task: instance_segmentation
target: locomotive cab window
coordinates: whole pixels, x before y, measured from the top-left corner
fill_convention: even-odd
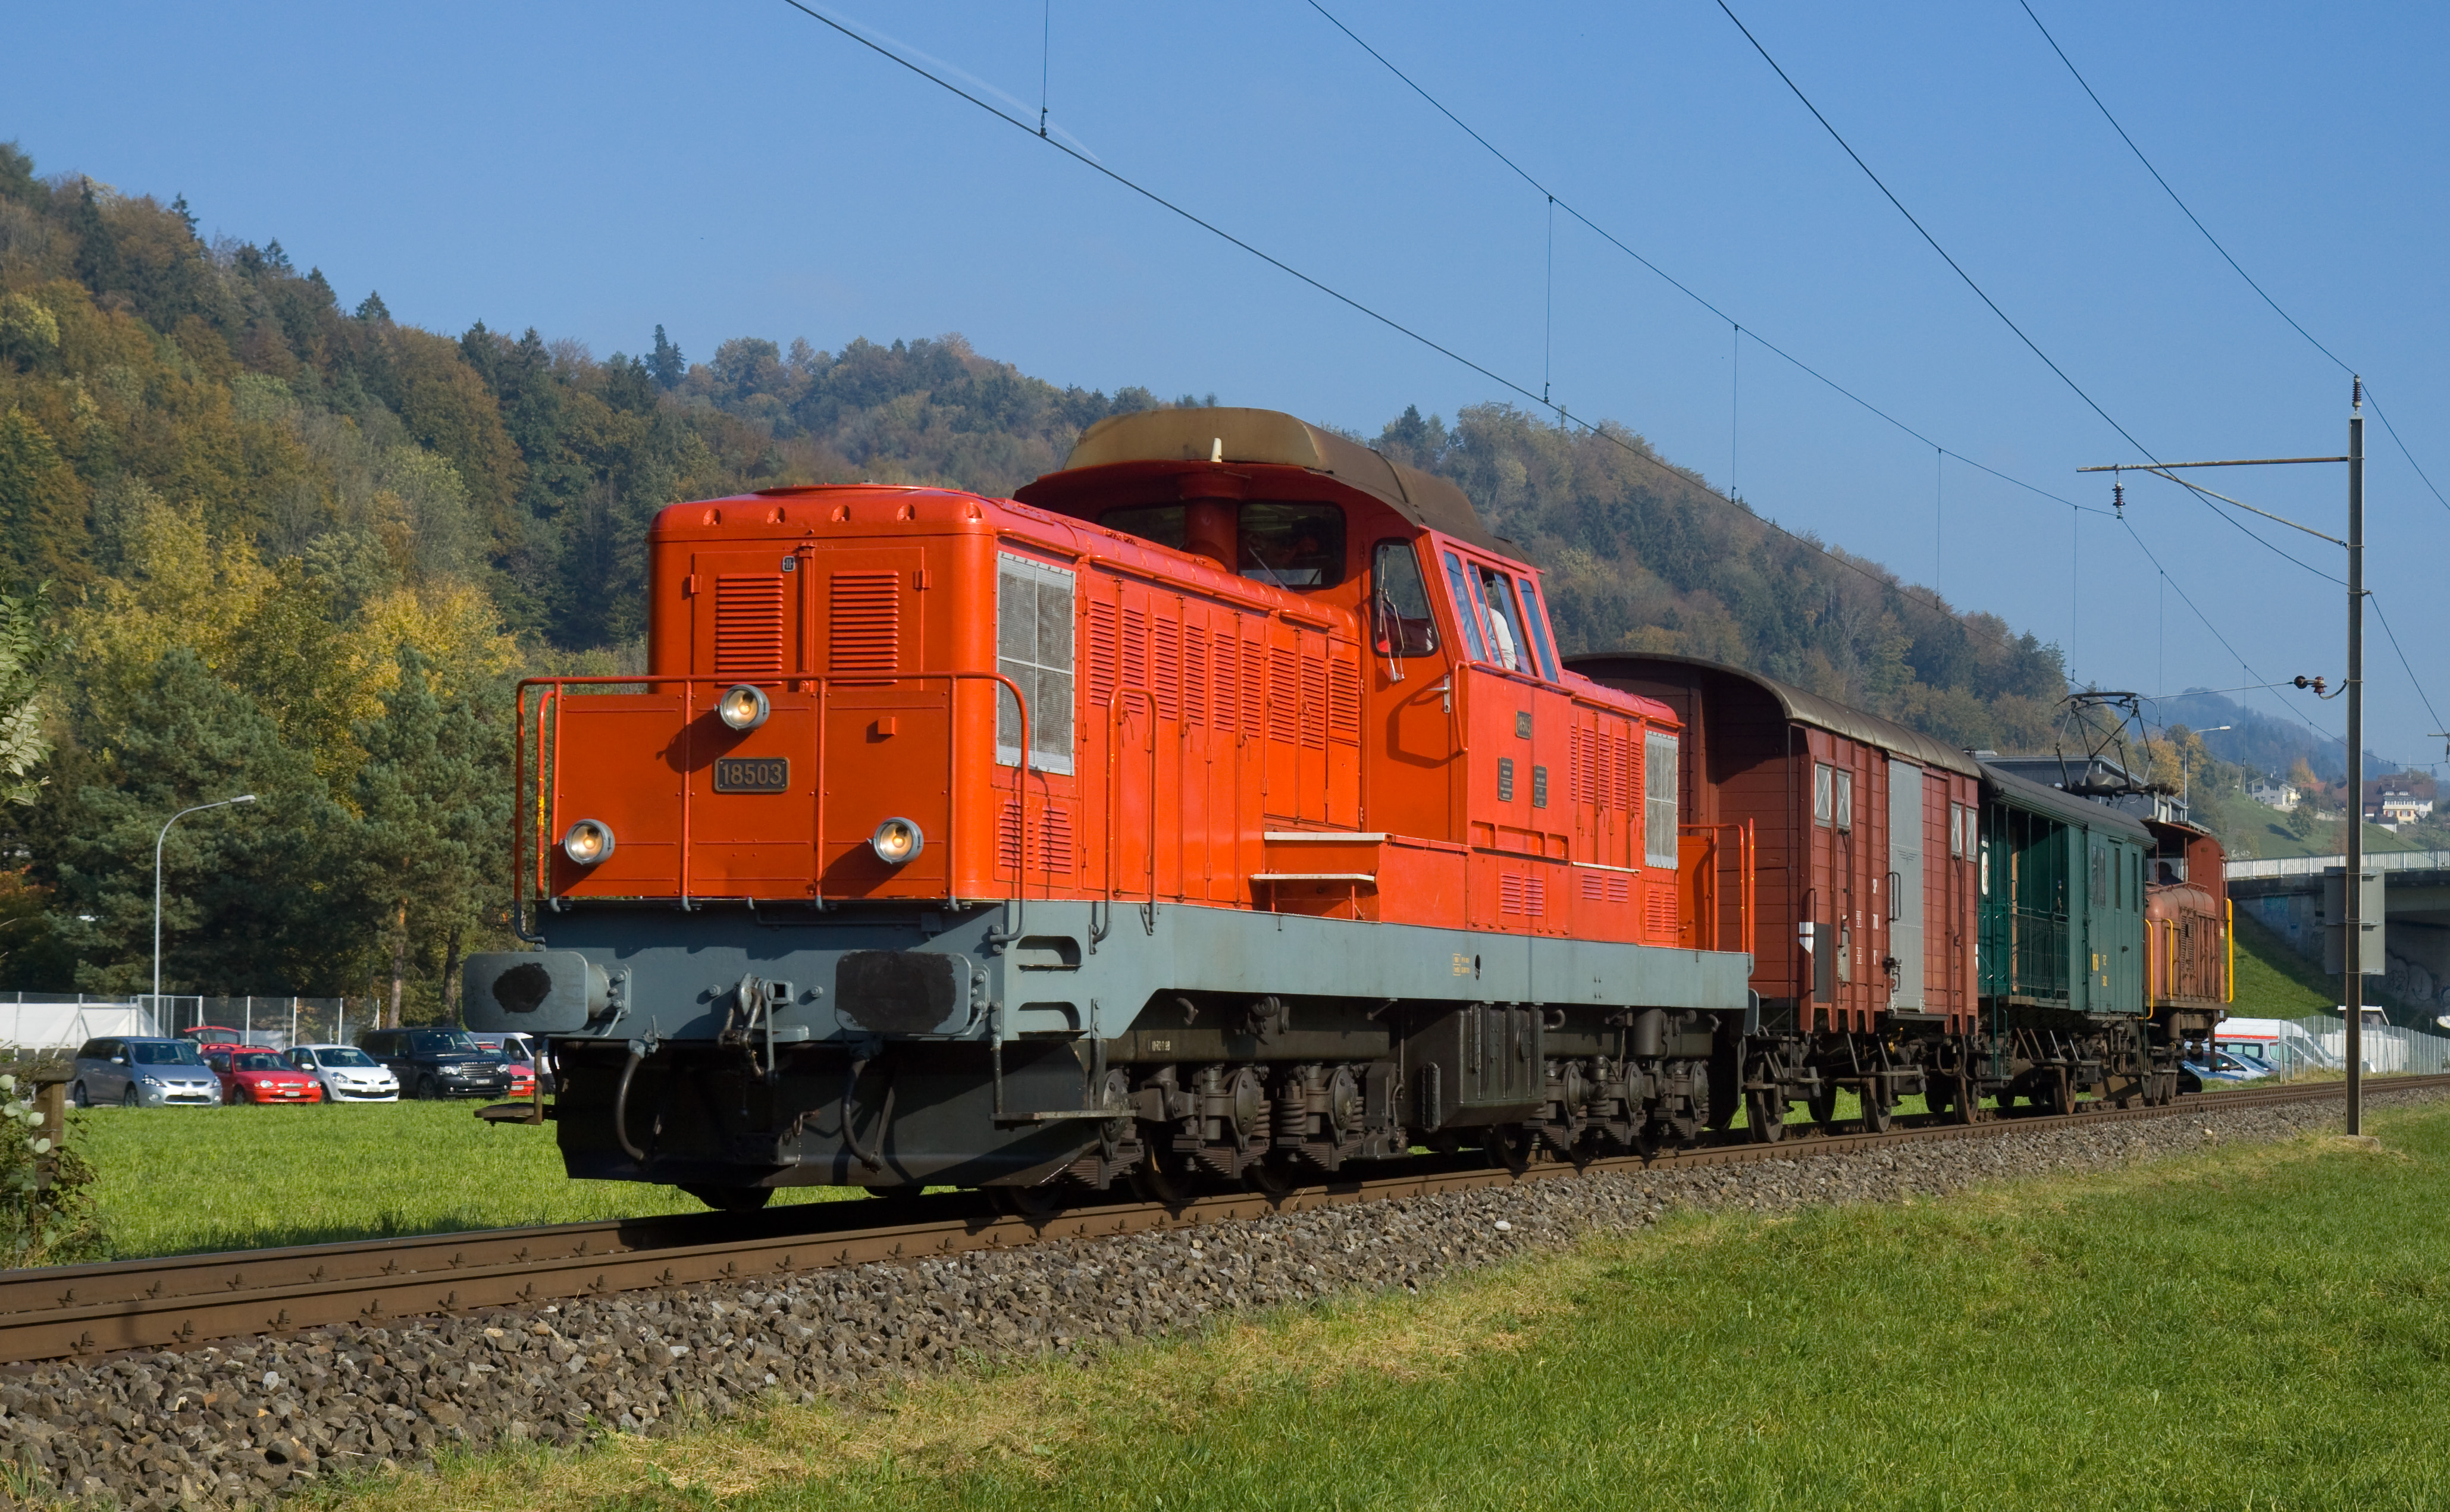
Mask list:
[[[998,670],[1019,688],[1028,704],[1028,757],[1032,769],[1067,774],[1074,771],[1074,572],[1031,559],[1000,552],[998,560]],[[1017,766],[1021,761],[1021,712],[1010,690],[998,684],[997,764]]]
[[[1480,617],[1467,570],[1458,555],[1452,552],[1442,552],[1448,583],[1458,623],[1462,626],[1466,644],[1473,661],[1488,660],[1480,628]]]
[[[1235,556],[1235,571],[1241,576],[1287,589],[1309,590],[1334,586],[1345,578],[1346,523],[1342,508],[1322,502],[1244,502],[1235,509],[1230,542],[1215,545],[1215,552]],[[1189,507],[1180,503],[1122,506],[1103,511],[1097,518],[1100,526],[1177,551],[1202,552],[1212,547],[1194,540]]]
[[[1490,641],[1490,661],[1509,671],[1532,671],[1530,649],[1513,595],[1510,579],[1502,572],[1487,567],[1476,567],[1475,590],[1486,606]]]
[[[1342,580],[1345,563],[1346,525],[1344,512],[1335,505],[1312,503],[1245,502],[1239,513],[1240,575],[1292,590],[1331,587]]]
[[[1549,639],[1544,609],[1535,580],[1529,574],[1517,578],[1526,626],[1529,635],[1531,647],[1537,657],[1539,675],[1550,682],[1558,681],[1558,670]]]
[[[1373,554],[1371,594],[1374,650],[1381,656],[1416,657],[1435,654],[1440,649],[1434,620],[1416,552],[1410,543],[1403,541],[1379,542]]]

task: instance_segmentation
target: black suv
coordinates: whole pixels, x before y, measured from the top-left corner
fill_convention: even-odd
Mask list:
[[[428,1027],[372,1031],[360,1037],[360,1047],[397,1075],[403,1095],[422,1099],[468,1096],[507,1096],[512,1084],[507,1065],[478,1046],[467,1031]]]

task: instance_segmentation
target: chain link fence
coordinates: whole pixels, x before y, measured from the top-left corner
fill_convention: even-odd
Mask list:
[[[108,1035],[182,1035],[202,1027],[226,1030],[230,1040],[280,1050],[307,1043],[352,1043],[356,1036],[378,1025],[384,999],[373,997],[232,996],[140,994],[124,998],[88,994],[0,991],[0,1046],[19,1055],[72,1049],[91,1038]]]

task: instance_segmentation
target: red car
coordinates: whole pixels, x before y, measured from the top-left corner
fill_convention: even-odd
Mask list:
[[[275,1052],[259,1047],[240,1045],[214,1045],[205,1048],[204,1058],[220,1079],[224,1103],[316,1103],[323,1100],[320,1080],[291,1065]]]

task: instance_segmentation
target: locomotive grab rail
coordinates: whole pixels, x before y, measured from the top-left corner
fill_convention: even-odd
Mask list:
[[[529,872],[527,853],[529,816],[518,811],[525,795],[528,734],[525,708],[531,688],[541,690],[535,704],[535,896],[540,902],[551,897],[548,777],[559,760],[560,711],[567,687],[638,688],[655,693],[657,685],[680,684],[682,732],[681,837],[678,880],[680,907],[689,908],[690,785],[687,778],[694,766],[695,687],[700,684],[800,689],[815,693],[819,719],[814,746],[815,843],[822,859],[826,744],[823,718],[828,688],[836,681],[862,684],[943,681],[947,686],[946,734],[948,784],[960,756],[958,699],[962,682],[992,682],[1012,695],[1019,711],[1019,760],[1014,778],[1014,800],[1019,809],[1021,851],[1015,873],[1015,903],[1026,904],[1028,862],[1028,778],[1032,773],[1030,704],[1013,679],[994,670],[959,669],[837,678],[823,675],[781,674],[766,677],[655,672],[629,675],[542,676],[521,679],[515,691],[514,810],[512,817],[513,929],[521,939],[532,940],[524,925]],[[956,884],[958,793],[948,793],[945,843],[947,892]],[[1042,896],[1052,898],[1053,879],[1050,856]],[[1025,916],[1016,911],[1011,933],[1018,937]],[[547,748],[547,708],[552,709],[552,749]]]

